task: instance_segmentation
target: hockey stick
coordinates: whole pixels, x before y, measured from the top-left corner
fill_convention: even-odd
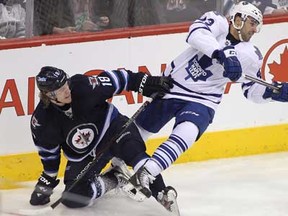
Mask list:
[[[258,79],[254,77],[248,75],[244,75],[244,79],[245,78],[249,80],[262,85],[272,89],[273,90],[279,91],[281,89],[278,87],[273,85],[273,84],[265,82],[264,80],[260,79]]]
[[[135,120],[144,109],[159,95],[155,93],[151,95],[151,99],[150,100],[146,100],[142,105],[127,122],[123,125],[122,130],[118,133],[115,134],[106,145],[106,148],[102,149],[102,151],[97,153],[96,157],[84,167],[82,171],[80,172],[71,186],[67,189],[66,193],[72,190],[79,182],[91,169],[96,164],[106,151],[116,140],[120,138],[120,137],[128,128]],[[39,215],[48,213],[54,209],[60,204],[62,200],[62,195],[61,197],[57,199],[54,203],[47,207],[39,209],[23,209],[18,211],[17,215]]]

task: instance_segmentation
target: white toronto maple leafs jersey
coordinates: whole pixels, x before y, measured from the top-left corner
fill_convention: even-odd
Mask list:
[[[233,45],[235,49],[242,68],[243,74],[247,74],[254,77],[261,78],[260,70],[262,62],[262,56],[259,50],[250,42],[239,42],[229,34],[229,23],[225,17],[215,12],[208,12],[198,19],[190,26],[188,35],[186,41],[190,46],[170,63],[167,67],[164,73],[165,77],[171,75],[175,82],[174,86],[169,94],[164,97],[164,99],[174,98],[201,103],[215,110],[222,99],[226,83],[231,81],[227,78],[223,77],[224,68],[217,60],[211,58],[213,52],[217,49],[222,49],[228,45]],[[253,82],[250,82],[242,77],[236,82],[241,82],[244,96],[253,101],[259,103],[267,101],[262,98],[265,87]]]

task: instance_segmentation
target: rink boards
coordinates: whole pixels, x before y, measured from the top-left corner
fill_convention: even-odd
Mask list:
[[[233,157],[266,153],[284,151],[288,151],[288,124],[281,125],[269,126],[217,132],[211,132],[207,133],[176,161],[176,163],[182,163],[194,161],[200,161],[212,159]],[[0,189],[7,188],[13,188],[18,185],[14,182],[33,180],[37,179],[42,171],[42,167],[37,153],[28,153],[24,154],[2,156],[0,165],[1,175],[5,177],[0,185]],[[147,141],[148,154],[153,152],[153,151],[165,138],[154,138]],[[66,160],[62,157],[60,172],[60,176],[63,176]]]

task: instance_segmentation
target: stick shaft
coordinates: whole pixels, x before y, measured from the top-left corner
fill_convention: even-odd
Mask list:
[[[262,85],[277,91],[279,91],[279,88],[278,87],[273,85],[273,84],[268,83],[263,80],[259,79],[256,78],[248,75],[245,75],[245,78],[249,80]]]

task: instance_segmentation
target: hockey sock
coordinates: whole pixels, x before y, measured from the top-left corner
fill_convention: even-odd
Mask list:
[[[179,124],[175,127],[172,133],[167,140],[158,147],[154,153],[151,159],[146,162],[145,167],[153,176],[156,176],[171,165],[177,158],[189,148],[190,148],[195,141],[197,137],[199,132],[198,127],[194,123],[186,121]]]

